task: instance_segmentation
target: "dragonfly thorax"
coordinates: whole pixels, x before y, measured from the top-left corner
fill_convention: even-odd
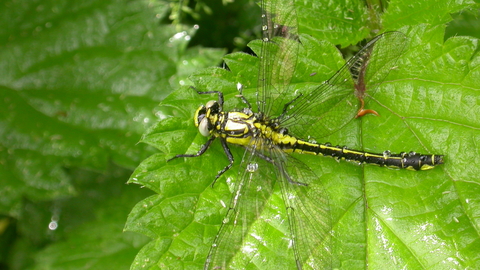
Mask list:
[[[196,110],[194,118],[195,124],[202,135],[206,137],[211,136],[224,139],[228,143],[239,145],[248,145],[251,138],[256,136],[259,132],[256,125],[258,125],[258,117],[262,118],[261,116],[255,113],[249,108],[245,108],[241,110],[223,111],[222,108],[221,102],[215,101],[210,101],[201,106]]]

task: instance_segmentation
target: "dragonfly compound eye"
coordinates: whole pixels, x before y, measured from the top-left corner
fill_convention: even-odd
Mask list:
[[[201,120],[199,125],[198,126],[199,131],[202,135],[206,137],[210,136],[210,124],[207,117],[203,117]]]
[[[217,101],[213,100],[211,100],[207,102],[205,106],[208,110],[209,109],[213,107],[215,107],[215,106],[217,103]]]

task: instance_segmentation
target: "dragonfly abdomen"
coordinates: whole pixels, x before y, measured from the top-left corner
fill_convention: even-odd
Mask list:
[[[344,160],[356,162],[363,164],[371,164],[386,167],[397,168],[411,170],[426,170],[431,169],[435,166],[443,163],[443,155],[436,155],[430,154],[424,155],[413,152],[402,152],[399,154],[392,154],[388,151],[381,153],[373,153],[349,149],[347,147],[333,146],[329,144],[321,144],[311,143],[288,136],[289,138],[278,145],[286,152],[292,152],[304,154],[308,154],[326,156],[332,157],[338,160]]]

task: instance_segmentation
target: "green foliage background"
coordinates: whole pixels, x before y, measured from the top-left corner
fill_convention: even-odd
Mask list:
[[[227,108],[238,106],[234,98],[237,81],[253,90],[256,84],[256,57],[236,53],[224,58],[231,71],[209,67],[218,65],[225,51],[197,46],[187,47],[190,43],[226,47],[225,41],[241,46],[251,39],[259,25],[253,3],[189,3],[203,10],[190,9],[175,2],[152,1],[52,1],[0,1],[0,199],[1,267],[9,269],[116,269],[137,268],[164,269],[201,268],[224,212],[218,201],[229,202],[229,187],[222,178],[212,190],[210,186],[216,171],[227,162],[218,143],[202,158],[165,164],[165,159],[179,153],[194,152],[206,140],[197,133],[191,119],[193,111],[209,97],[200,97],[186,86],[194,82],[199,89],[225,91],[228,101]],[[425,269],[480,268],[479,174],[480,109],[478,39],[479,35],[478,4],[472,1],[391,1],[380,18],[361,1],[301,1],[297,6],[301,32],[322,41],[305,44],[307,49],[299,60],[304,63],[296,76],[318,72],[311,80],[325,80],[342,65],[342,57],[333,45],[347,46],[371,36],[374,30],[402,30],[410,39],[409,49],[400,61],[401,66],[377,92],[371,106],[381,113],[381,117],[369,117],[346,127],[328,141],[373,151],[393,151],[412,150],[446,155],[446,165],[429,172],[409,172],[357,166],[325,159],[316,168],[329,195],[336,239],[333,249],[335,267],[348,269],[370,267],[376,269],[394,268]],[[200,21],[200,28],[168,23],[170,15],[189,14]],[[135,168],[131,181],[148,188],[124,184]],[[211,23],[213,17],[224,20],[209,27],[202,19]],[[127,229],[135,232],[122,232],[129,211]],[[147,129],[143,144],[136,144]],[[241,152],[238,148],[234,153],[240,161]],[[180,22],[195,22],[185,16]],[[307,165],[319,160],[306,158]],[[57,230],[48,229],[57,222]]]

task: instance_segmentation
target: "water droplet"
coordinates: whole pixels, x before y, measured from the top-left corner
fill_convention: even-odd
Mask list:
[[[247,169],[248,172],[252,173],[258,170],[258,164],[256,163],[251,163],[249,164],[248,164],[246,169]]]
[[[243,86],[239,81],[236,86],[238,91],[242,92],[241,91],[243,90]]]
[[[51,221],[48,226],[49,229],[52,230],[56,230],[58,228],[58,224],[57,221]]]
[[[174,36],[169,39],[170,42],[175,42],[177,40],[184,38],[185,40],[189,40],[190,38],[187,34],[187,32],[185,31],[181,31],[183,32],[179,32],[173,35]]]

